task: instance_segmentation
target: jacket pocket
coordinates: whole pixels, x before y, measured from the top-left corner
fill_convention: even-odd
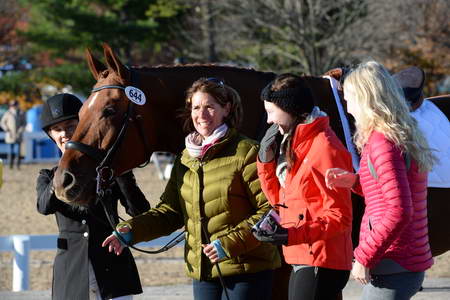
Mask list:
[[[280,211],[281,222],[284,227],[299,227],[309,219],[308,209],[304,205],[303,201],[294,200],[289,202],[285,207],[280,207],[279,211]]]

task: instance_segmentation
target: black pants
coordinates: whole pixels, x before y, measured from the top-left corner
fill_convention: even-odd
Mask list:
[[[289,300],[329,300],[342,299],[339,297],[349,278],[350,271],[346,270],[339,270],[316,267],[306,267],[296,271],[292,271],[289,283]]]

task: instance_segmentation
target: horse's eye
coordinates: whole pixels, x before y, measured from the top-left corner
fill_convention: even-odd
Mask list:
[[[111,107],[108,107],[104,109],[103,114],[104,117],[108,117],[114,115],[116,113],[115,109]]]

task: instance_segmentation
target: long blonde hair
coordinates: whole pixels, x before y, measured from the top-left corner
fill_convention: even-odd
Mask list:
[[[356,122],[356,133],[354,138],[357,149],[361,152],[363,147],[367,142],[371,134],[375,130],[381,132],[390,140],[401,149],[403,153],[408,153],[417,163],[420,171],[430,171],[437,160],[430,149],[426,140],[418,126],[417,122],[410,114],[410,109],[409,105],[405,99],[400,86],[384,67],[380,63],[373,61],[362,63],[345,78],[344,87],[351,90],[353,92],[361,113],[355,118]]]

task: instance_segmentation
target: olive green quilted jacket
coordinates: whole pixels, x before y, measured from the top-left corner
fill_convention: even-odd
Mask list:
[[[191,157],[186,149],[176,160],[170,178],[158,205],[145,213],[119,225],[128,224],[133,230],[133,243],[151,240],[171,233],[184,226],[186,230],[185,257],[187,275],[195,279],[206,280],[218,277],[217,270],[202,252],[202,244],[207,244],[207,239],[213,240],[219,239],[228,257],[219,263],[223,276],[251,273],[277,268],[280,264],[280,258],[276,247],[268,243],[262,243],[255,239],[250,229],[270,207],[261,189],[256,169],[257,143],[241,135],[231,128],[225,138],[207,150],[202,161]]]

